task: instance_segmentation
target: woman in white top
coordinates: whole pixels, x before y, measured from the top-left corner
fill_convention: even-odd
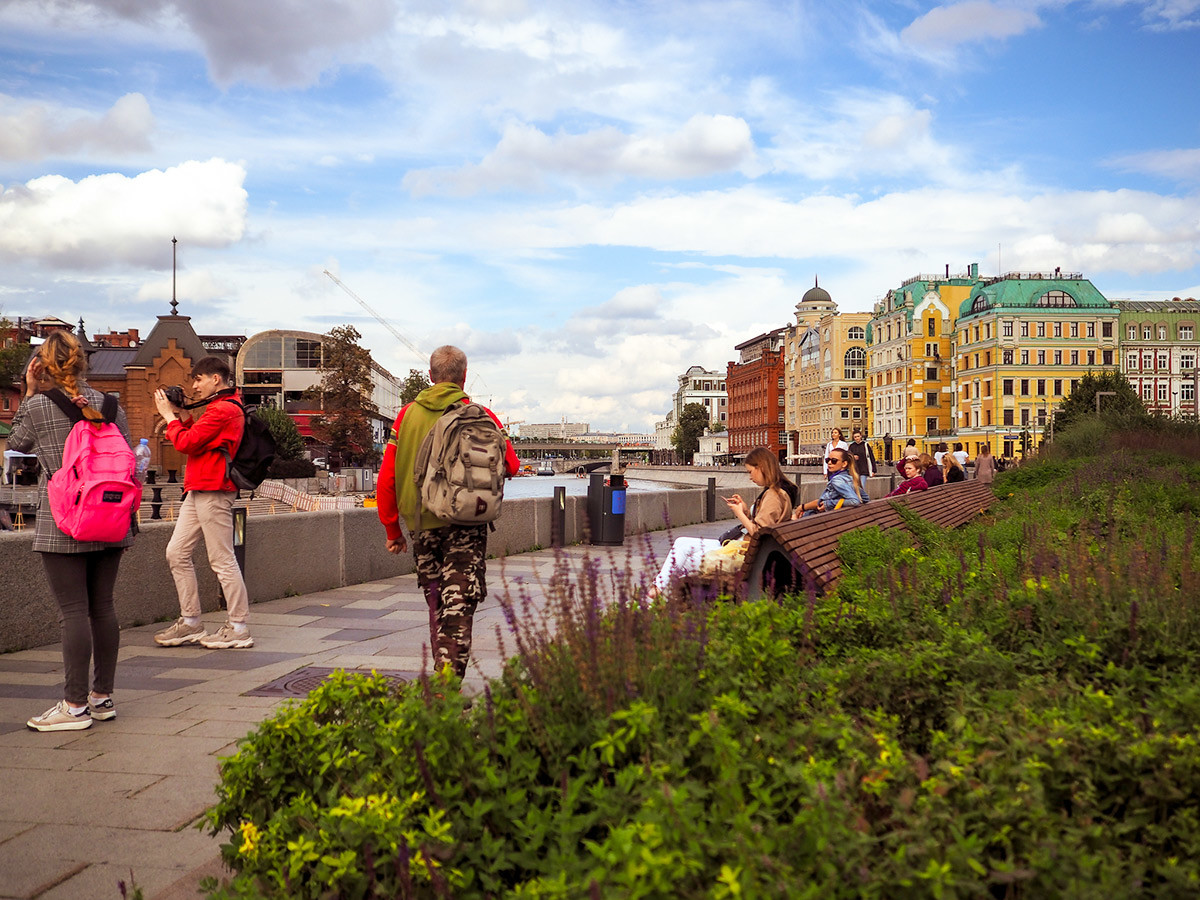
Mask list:
[[[823,470],[823,474],[829,476],[827,459],[835,448],[849,451],[849,445],[844,440],[843,434],[840,428],[836,427],[832,429],[830,441],[825,445],[824,458],[822,462]]]

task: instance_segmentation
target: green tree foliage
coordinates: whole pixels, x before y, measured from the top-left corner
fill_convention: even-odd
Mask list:
[[[714,421],[709,427],[710,432],[714,434],[718,433],[722,433],[726,431],[726,423]]]
[[[697,403],[690,403],[685,405],[677,425],[672,435],[672,444],[678,454],[685,464],[690,464],[694,455],[699,450],[699,438],[710,424],[708,412],[704,405]]]
[[[276,458],[290,460],[299,458],[304,451],[304,442],[294,421],[285,411],[274,407],[266,406],[257,409],[255,414],[266,422],[276,443]]]
[[[1144,405],[1129,381],[1118,370],[1106,370],[1099,373],[1089,372],[1082,377],[1055,415],[1055,428],[1060,432],[1081,421],[1096,416],[1096,398],[1098,393],[1108,393],[1112,396],[1100,396],[1100,417],[1115,421],[1122,420],[1131,425],[1147,417]]]
[[[402,406],[412,402],[421,391],[431,386],[429,380],[424,373],[416,369],[411,369],[401,385],[400,402]]]
[[[379,455],[375,449],[369,415],[375,409],[371,396],[373,386],[369,351],[357,344],[361,335],[352,325],[334,327],[322,338],[325,366],[321,382],[308,393],[321,399],[323,412],[312,419],[313,434],[328,445],[330,455],[339,458],[343,465],[372,464],[378,461]]]
[[[0,386],[13,386],[19,381],[25,364],[30,352],[30,345],[18,342],[15,337],[16,332],[14,324],[5,317],[0,317]]]

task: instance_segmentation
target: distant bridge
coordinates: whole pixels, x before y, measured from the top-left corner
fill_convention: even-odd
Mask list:
[[[613,450],[618,450],[624,453],[645,453],[653,451],[654,447],[651,443],[640,444],[592,443],[553,441],[514,441],[514,447],[519,455],[525,456],[534,453],[543,455],[548,452],[561,453],[565,455],[584,454],[590,452],[602,452],[611,454]]]

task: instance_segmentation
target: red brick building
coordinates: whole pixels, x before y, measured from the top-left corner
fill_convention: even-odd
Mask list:
[[[783,350],[785,328],[781,328],[754,337],[736,346],[740,354],[739,361],[727,363],[726,389],[728,396],[729,451],[733,457],[744,457],[750,450],[760,446],[768,448],[782,459],[787,445],[784,417],[784,382]]]

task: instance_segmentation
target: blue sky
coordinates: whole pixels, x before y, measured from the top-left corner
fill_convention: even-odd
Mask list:
[[[596,430],[650,430],[668,407],[676,376],[693,363],[723,369],[739,341],[793,320],[795,304],[817,275],[844,311],[862,311],[908,276],[980,263],[982,272],[1080,270],[1112,299],[1200,295],[1200,0],[967,0],[963,2],[523,2],[519,0],[37,0],[0,1],[0,313],[85,318],[89,331],[150,327],[171,298],[171,235],[180,238],[179,306],[201,333],[250,333],[279,326],[320,332],[350,322],[381,363],[400,376],[422,362],[322,273],[328,268],[421,349],[456,342],[470,355],[469,389],[511,421],[589,421]]]

